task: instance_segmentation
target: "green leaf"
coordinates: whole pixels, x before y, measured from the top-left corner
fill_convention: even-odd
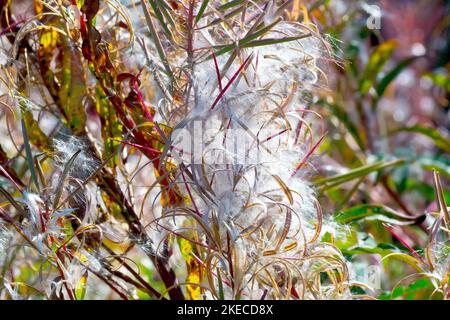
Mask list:
[[[299,36],[280,38],[271,38],[249,41],[255,38],[255,35],[253,34],[241,40],[236,44],[232,44],[218,47],[221,48],[217,51],[215,53],[216,56],[219,56],[231,51],[236,48],[247,48],[263,46],[271,45],[276,44],[293,41],[302,39],[312,36],[308,33]],[[266,32],[270,30],[266,27],[264,29]],[[260,33],[260,29],[257,33]],[[212,58],[212,55],[209,57]]]
[[[62,74],[61,86],[58,93],[59,98],[61,101],[61,106],[70,128],[76,135],[83,133],[85,130],[86,118],[86,114],[83,102],[87,92],[86,85],[86,76],[83,64],[78,50],[75,45],[68,40],[63,47]]]
[[[432,128],[419,125],[408,127],[402,127],[398,129],[391,131],[390,134],[396,134],[402,132],[411,132],[423,135],[433,140],[436,146],[437,147],[449,153],[450,153],[450,139],[443,136],[439,130]]]
[[[376,89],[378,97],[382,97],[385,91],[391,82],[406,68],[419,57],[410,57],[401,61],[390,71],[381,80]]]
[[[380,244],[372,246],[363,244],[352,248],[350,249],[341,249],[341,251],[345,254],[349,255],[362,254],[378,254],[381,256],[385,256],[394,252],[399,252],[399,249],[395,246],[391,244],[387,243],[382,243]]]
[[[372,235],[365,232],[357,232],[356,228],[351,227],[350,231],[345,234],[345,236],[339,237],[331,241],[331,234],[327,232],[322,238],[322,242],[334,243],[336,247],[340,249],[342,253],[346,255],[365,254],[369,253],[374,254],[379,254],[382,256],[395,252],[399,252],[399,249],[395,246],[391,244],[386,243],[382,243],[378,244]]]
[[[167,74],[172,80],[173,74],[170,67],[167,57],[154,24],[149,10],[145,1],[141,1],[142,9],[143,10],[147,25],[152,37],[157,51],[164,66],[165,70]],[[153,7],[154,2],[150,1]],[[162,22],[164,27],[165,25],[164,20]],[[170,36],[171,39],[171,33]]]
[[[201,18],[209,2],[209,0],[204,0],[202,3],[202,4],[195,18],[195,23],[199,23],[198,22]]]
[[[84,300],[85,295],[86,291],[86,287],[88,275],[88,271],[86,270],[80,279],[75,289],[76,299],[79,300]]]
[[[360,241],[360,239],[364,238],[368,236],[366,233],[362,232],[357,232],[356,228],[351,227],[349,231],[345,233],[345,235],[341,237],[335,238],[328,232],[325,233],[321,240],[322,242],[327,243],[333,243],[341,250],[349,249],[349,248],[357,246]]]
[[[328,189],[349,181],[366,176],[371,173],[379,171],[383,169],[400,165],[405,163],[405,160],[401,159],[390,161],[389,162],[381,161],[368,165],[353,169],[348,172],[343,174],[339,174],[334,176],[321,179],[315,181],[316,185],[320,186],[324,190]]]
[[[335,220],[340,223],[345,224],[351,223],[359,221],[370,220],[375,220],[385,222],[392,224],[403,225],[413,224],[416,219],[412,217],[409,217],[397,212],[389,207],[382,205],[372,205],[360,205],[344,210],[340,212],[335,216]]]
[[[172,34],[168,27],[166,22],[165,21],[162,13],[158,5],[155,1],[151,0],[148,0],[153,10],[158,21],[169,39],[172,39]],[[145,5],[145,0],[142,0],[143,5]],[[145,10],[144,13],[146,12]]]
[[[27,213],[26,212],[18,202],[2,187],[0,185],[0,192],[7,200],[10,204],[14,206],[14,207],[21,215],[26,216]]]
[[[220,270],[221,269],[217,268],[217,277],[219,293],[219,300],[224,300],[224,294],[223,285],[221,277]]]
[[[364,142],[358,129],[351,119],[350,115],[338,105],[336,104],[332,104],[324,102],[325,105],[328,106],[332,113],[345,127],[348,132],[353,138],[356,142],[360,148],[361,150],[365,150],[365,142]]]
[[[439,158],[423,157],[419,157],[417,161],[423,168],[430,171],[435,170],[442,174],[443,174],[449,178],[450,178],[450,161],[446,158]]]
[[[385,64],[389,60],[397,46],[397,42],[393,40],[390,40],[383,43],[377,47],[370,57],[365,69],[362,75],[359,87],[359,90],[362,95],[366,95],[373,86],[376,80],[377,75],[381,72]]]
[[[232,1],[226,2],[226,3],[222,5],[217,9],[220,11],[224,11],[226,10],[242,4],[246,1],[242,0],[234,0]]]
[[[448,91],[450,91],[450,78],[449,76],[445,74],[435,73],[429,73],[424,76],[428,78],[435,84],[435,85],[443,88],[447,90]]]
[[[26,158],[30,172],[31,178],[37,189],[40,193],[40,185],[39,185],[37,177],[33,159],[33,155],[31,149],[29,138],[25,122],[23,118],[23,116],[21,120],[23,138],[24,140],[24,146],[26,154]]]
[[[428,299],[435,289],[431,282],[428,278],[422,278],[406,286],[398,286],[391,292],[381,294],[377,299],[384,300],[389,300],[401,298],[408,300],[424,300]]]
[[[405,253],[401,253],[397,252],[396,253],[392,253],[384,257],[382,260],[387,260],[392,258],[406,263],[419,272],[424,272],[423,266],[424,266],[423,262],[418,259],[417,258]]]
[[[163,14],[166,20],[171,26],[175,27],[175,22],[170,12],[172,9],[172,8],[166,1],[162,0],[158,0],[157,2],[161,11]]]
[[[270,38],[258,40],[255,40],[242,45],[242,48],[246,48],[264,46],[276,44],[304,39],[304,38],[311,37],[311,33],[308,33],[303,35],[290,37],[280,38]]]
[[[25,126],[27,130],[27,134],[30,144],[36,147],[40,150],[47,152],[51,152],[52,151],[50,140],[40,128],[38,122],[33,118],[33,114],[31,110],[30,110],[22,104],[25,102],[20,102],[21,107],[22,111],[22,116]]]

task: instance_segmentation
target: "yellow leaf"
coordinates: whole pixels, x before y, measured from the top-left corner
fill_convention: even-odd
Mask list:
[[[86,118],[86,114],[83,101],[87,92],[86,87],[86,76],[80,55],[80,53],[72,42],[67,41],[63,48],[62,74],[61,85],[58,95],[60,99],[64,114],[69,126],[75,135],[83,133],[85,129]]]
[[[36,13],[36,14],[40,14],[43,13],[43,5],[41,0],[34,0],[34,5]]]
[[[388,40],[377,47],[370,57],[362,76],[359,88],[360,92],[364,95],[368,93],[372,87],[376,80],[377,75],[382,71],[386,63],[392,55],[398,44],[396,40]]]
[[[202,281],[201,277],[201,273],[200,266],[194,258],[194,254],[198,254],[195,246],[190,241],[183,238],[178,238],[178,242],[181,254],[186,263],[187,271],[187,276],[186,281],[191,284],[187,284],[187,288],[188,294],[190,299],[195,300],[199,300],[201,296],[201,289],[199,285]],[[191,232],[190,236],[192,237],[194,236]]]
[[[201,296],[201,290],[200,286],[194,285],[188,285],[187,287],[188,293],[191,299],[194,300],[200,300]],[[190,273],[187,278],[187,282],[192,283],[198,284],[200,283],[200,279],[198,274],[194,273]]]
[[[44,51],[48,52],[52,50],[56,47],[58,40],[59,34],[56,30],[52,29],[45,31],[41,34],[40,43],[41,47]]]
[[[83,300],[85,296],[88,273],[86,270],[80,279],[76,287],[75,292],[77,300]]]
[[[28,133],[31,144],[35,146],[40,150],[47,152],[51,152],[51,145],[49,139],[45,134],[40,128],[37,121],[34,118],[31,110],[25,108],[21,108],[23,109],[22,115],[23,113],[23,119],[25,123]]]
[[[394,258],[398,260],[402,261],[406,263],[415,269],[419,272],[424,272],[424,269],[422,268],[423,264],[423,262],[416,258],[404,253],[400,253],[396,252],[397,253],[392,253],[385,256],[382,260],[386,260],[390,258]]]

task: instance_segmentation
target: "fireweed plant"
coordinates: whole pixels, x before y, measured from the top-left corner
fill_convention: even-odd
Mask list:
[[[327,137],[326,122],[313,106],[320,103],[329,83],[326,70],[344,63],[333,50],[334,39],[324,34],[309,14],[321,6],[317,3],[305,5],[302,1],[38,1],[2,1],[0,62],[2,119],[0,148],[0,297],[4,299],[340,299],[377,298],[376,284],[353,277],[355,263],[350,261],[349,249],[341,243],[355,235],[354,221],[369,218],[384,223],[384,229],[402,244],[383,255],[383,261],[398,259],[416,267],[404,277],[428,278],[433,288],[432,297],[449,297],[449,212],[439,172],[434,173],[437,208],[426,214],[430,223],[428,243],[420,253],[404,241],[393,226],[419,225],[425,215],[405,215],[384,206],[342,211],[336,216],[322,210],[316,192],[355,179],[354,171],[310,182],[315,169],[313,158]],[[357,169],[366,175],[405,162],[401,159],[364,165]]]

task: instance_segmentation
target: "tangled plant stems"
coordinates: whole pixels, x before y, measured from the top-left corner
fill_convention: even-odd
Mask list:
[[[354,264],[349,261],[349,248],[340,243],[353,237],[355,228],[344,224],[373,215],[349,209],[334,217],[321,209],[311,177],[311,161],[328,135],[321,115],[314,109],[327,85],[324,68],[339,62],[328,39],[310,17],[310,10],[319,10],[320,5],[308,7],[301,1],[88,1],[2,1],[1,26],[2,133],[8,138],[0,142],[1,205],[0,210],[0,297],[11,299],[92,299],[96,298],[145,299],[343,299],[376,297],[372,284],[353,278]],[[449,298],[448,275],[449,214],[439,173],[434,174],[438,213],[428,215],[434,221],[425,253],[414,250],[390,224],[385,228],[411,252],[393,249],[382,260],[398,257],[418,268],[419,275],[430,279],[436,296]],[[354,171],[318,180],[318,192],[404,162],[396,160],[364,165]],[[402,226],[419,223],[422,216],[404,215],[381,205],[375,213],[381,222]]]

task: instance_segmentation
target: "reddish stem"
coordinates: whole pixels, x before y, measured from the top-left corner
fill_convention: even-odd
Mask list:
[[[188,184],[185,178],[183,171],[181,171],[181,175],[185,185],[190,198],[192,202],[196,212],[198,216],[202,217],[203,216],[201,212],[199,210],[192,195]]]
[[[303,125],[303,121],[300,121],[300,122],[297,127],[296,132],[296,134],[294,144],[296,145],[298,142],[301,130]],[[305,110],[304,112],[303,110],[301,118],[304,119],[305,114]]]
[[[223,90],[221,77],[219,67],[217,61],[216,56],[214,51],[212,51],[212,55],[214,62],[216,72],[218,81],[219,89],[221,91]]]
[[[383,225],[392,235],[395,238],[399,241],[415,256],[420,260],[423,262],[424,262],[422,257],[404,240],[392,229],[394,228],[389,227],[387,224],[383,223]]]
[[[289,130],[287,129],[285,129],[275,134],[268,137],[261,141],[261,143],[267,142],[268,141],[282,134],[287,131]]]
[[[252,55],[249,55],[246,59],[241,65],[228,82],[226,86],[221,90],[219,94],[216,98],[212,104],[210,108],[210,111],[212,111],[216,106],[228,89],[249,61]]]
[[[325,133],[315,144],[309,151],[308,153],[296,168],[292,174],[291,177],[295,176],[295,175],[298,171],[306,162],[312,154],[320,144],[323,140],[325,136]]]

